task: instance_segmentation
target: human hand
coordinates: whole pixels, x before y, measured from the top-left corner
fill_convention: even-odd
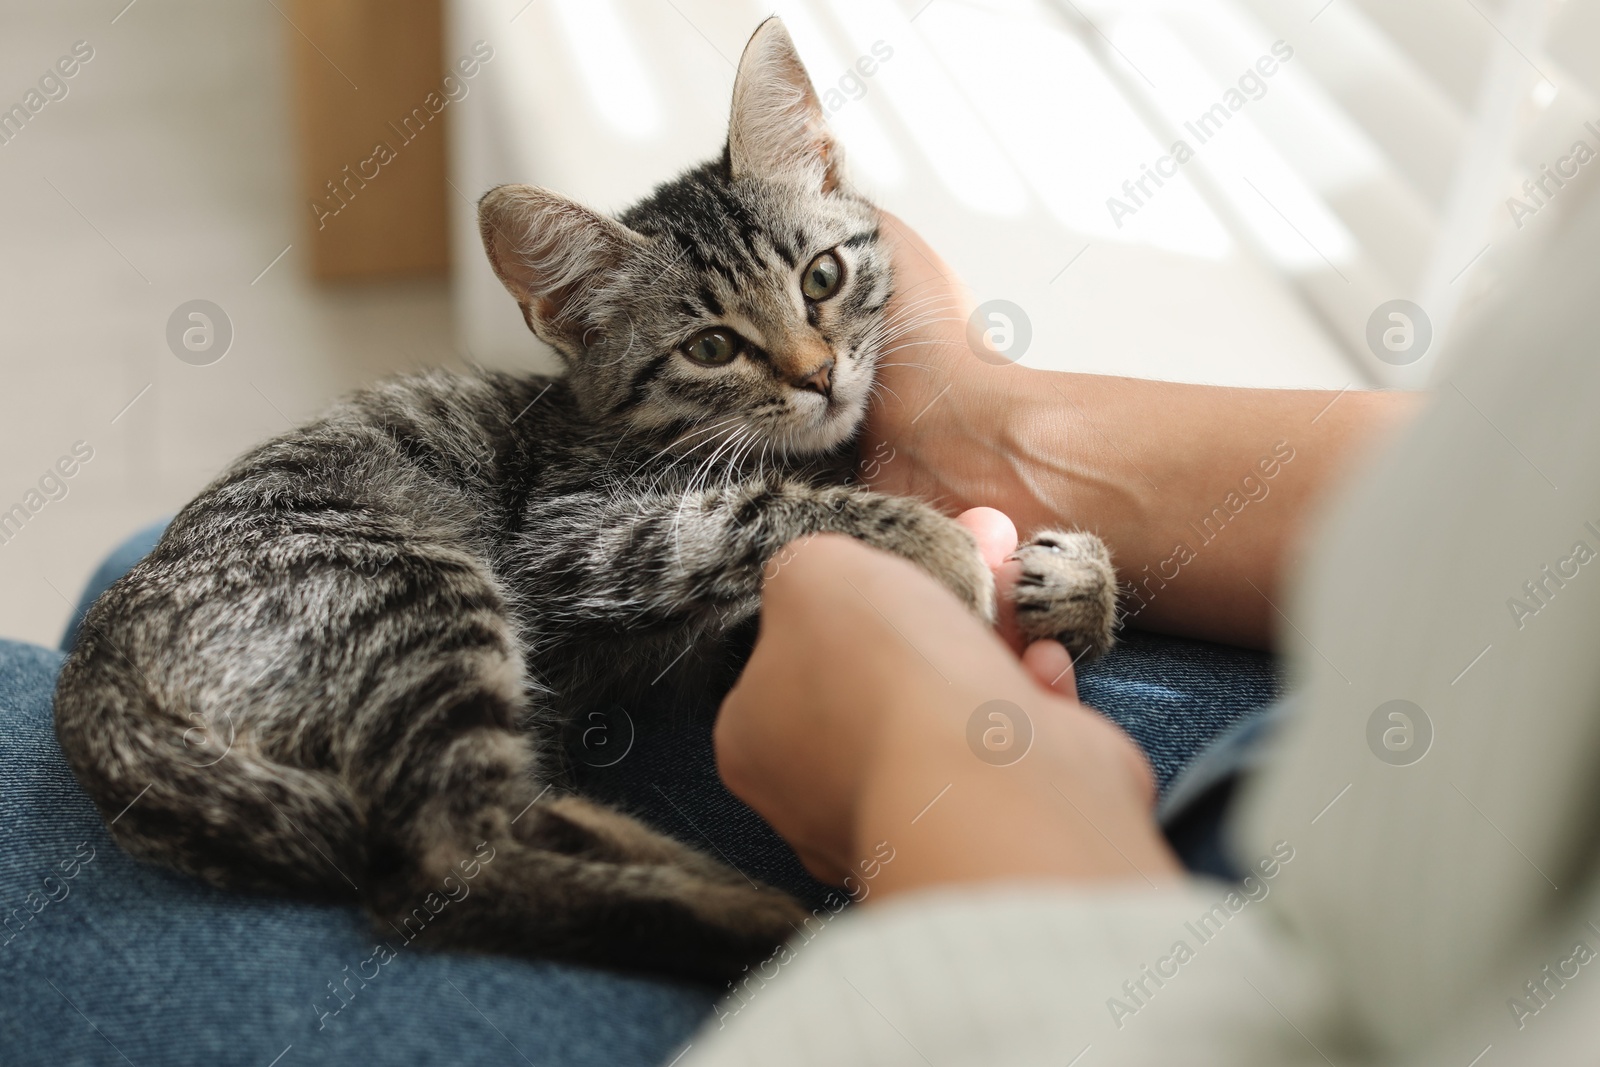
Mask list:
[[[972,456],[972,444],[986,455],[986,443],[979,439],[975,412],[997,391],[999,375],[1028,373],[1013,365],[996,366],[978,359],[967,342],[967,321],[975,306],[972,296],[953,269],[903,221],[886,212],[881,215],[880,231],[893,252],[896,288],[887,311],[893,327],[875,377],[882,387],[869,411],[860,446],[867,484],[878,491],[920,497],[955,510],[978,502],[957,486],[952,466]]]
[[[884,841],[897,857],[880,868],[872,890],[877,897],[935,884],[1031,878],[1170,878],[1180,870],[1153,822],[1154,785],[1148,764],[1130,739],[1106,719],[1032,678],[1007,647],[916,566],[842,537],[822,535],[796,545],[765,586],[760,638],[745,671],[724,703],[714,734],[719,770],[728,787],[768,820],[817,876],[837,884]],[[983,704],[1008,701],[1019,731],[1031,731],[1031,747],[1003,767],[969,744],[969,724]],[[1002,530],[989,545],[1006,542]]]

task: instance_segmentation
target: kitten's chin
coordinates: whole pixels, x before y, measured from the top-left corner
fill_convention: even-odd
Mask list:
[[[795,455],[805,456],[825,453],[846,443],[856,434],[865,418],[865,399],[832,402],[811,419],[791,429],[784,444],[787,451]]]

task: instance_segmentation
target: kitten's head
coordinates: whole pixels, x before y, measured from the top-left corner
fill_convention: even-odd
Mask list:
[[[790,455],[814,454],[845,442],[861,423],[886,330],[885,307],[892,287],[888,249],[878,241],[878,211],[843,182],[839,149],[826,130],[822,108],[782,22],[764,21],[747,45],[737,72],[728,140],[722,157],[666,184],[615,220],[542,188],[510,184],[491,191],[480,203],[480,224],[489,260],[535,332],[562,356],[570,383],[588,415],[649,439],[671,441],[710,455],[721,442]]]

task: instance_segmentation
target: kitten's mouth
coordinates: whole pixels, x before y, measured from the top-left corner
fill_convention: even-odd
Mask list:
[[[820,409],[813,407],[812,411],[797,418],[787,434],[786,449],[797,454],[816,454],[826,452],[848,440],[855,432],[865,415],[865,404],[859,397],[843,396],[837,392],[821,398],[824,402]]]

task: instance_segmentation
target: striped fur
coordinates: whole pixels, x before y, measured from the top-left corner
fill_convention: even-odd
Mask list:
[[[361,901],[381,920],[403,922],[471,866],[474,892],[432,914],[430,942],[715,978],[732,975],[782,942],[802,913],[791,899],[566,788],[557,755],[563,729],[594,709],[631,704],[664,669],[683,698],[715,696],[733,680],[730,638],[756,615],[763,568],[787,542],[817,531],[841,531],[920,563],[983,617],[993,617],[993,583],[969,535],[929,506],[848,485],[852,442],[869,396],[877,356],[907,324],[886,315],[893,280],[873,207],[843,184],[812,91],[779,23],[760,28],[741,67],[728,149],[613,221],[545,190],[503,186],[482,203],[486,250],[531,324],[566,360],[563,377],[432,373],[386,381],[243,456],[178,515],[155,550],[95,603],[57,684],[56,730],[73,769],[128,851],[223,886]],[[1020,609],[1031,627],[1097,650],[1109,643],[1113,581],[1103,548],[1083,534],[1031,543]],[[683,355],[685,340],[709,325],[735,327],[752,345],[728,366],[703,367]],[[844,283],[827,301],[805,301],[797,284],[811,257],[831,249],[844,265]],[[787,106],[759,88],[775,79]]]

